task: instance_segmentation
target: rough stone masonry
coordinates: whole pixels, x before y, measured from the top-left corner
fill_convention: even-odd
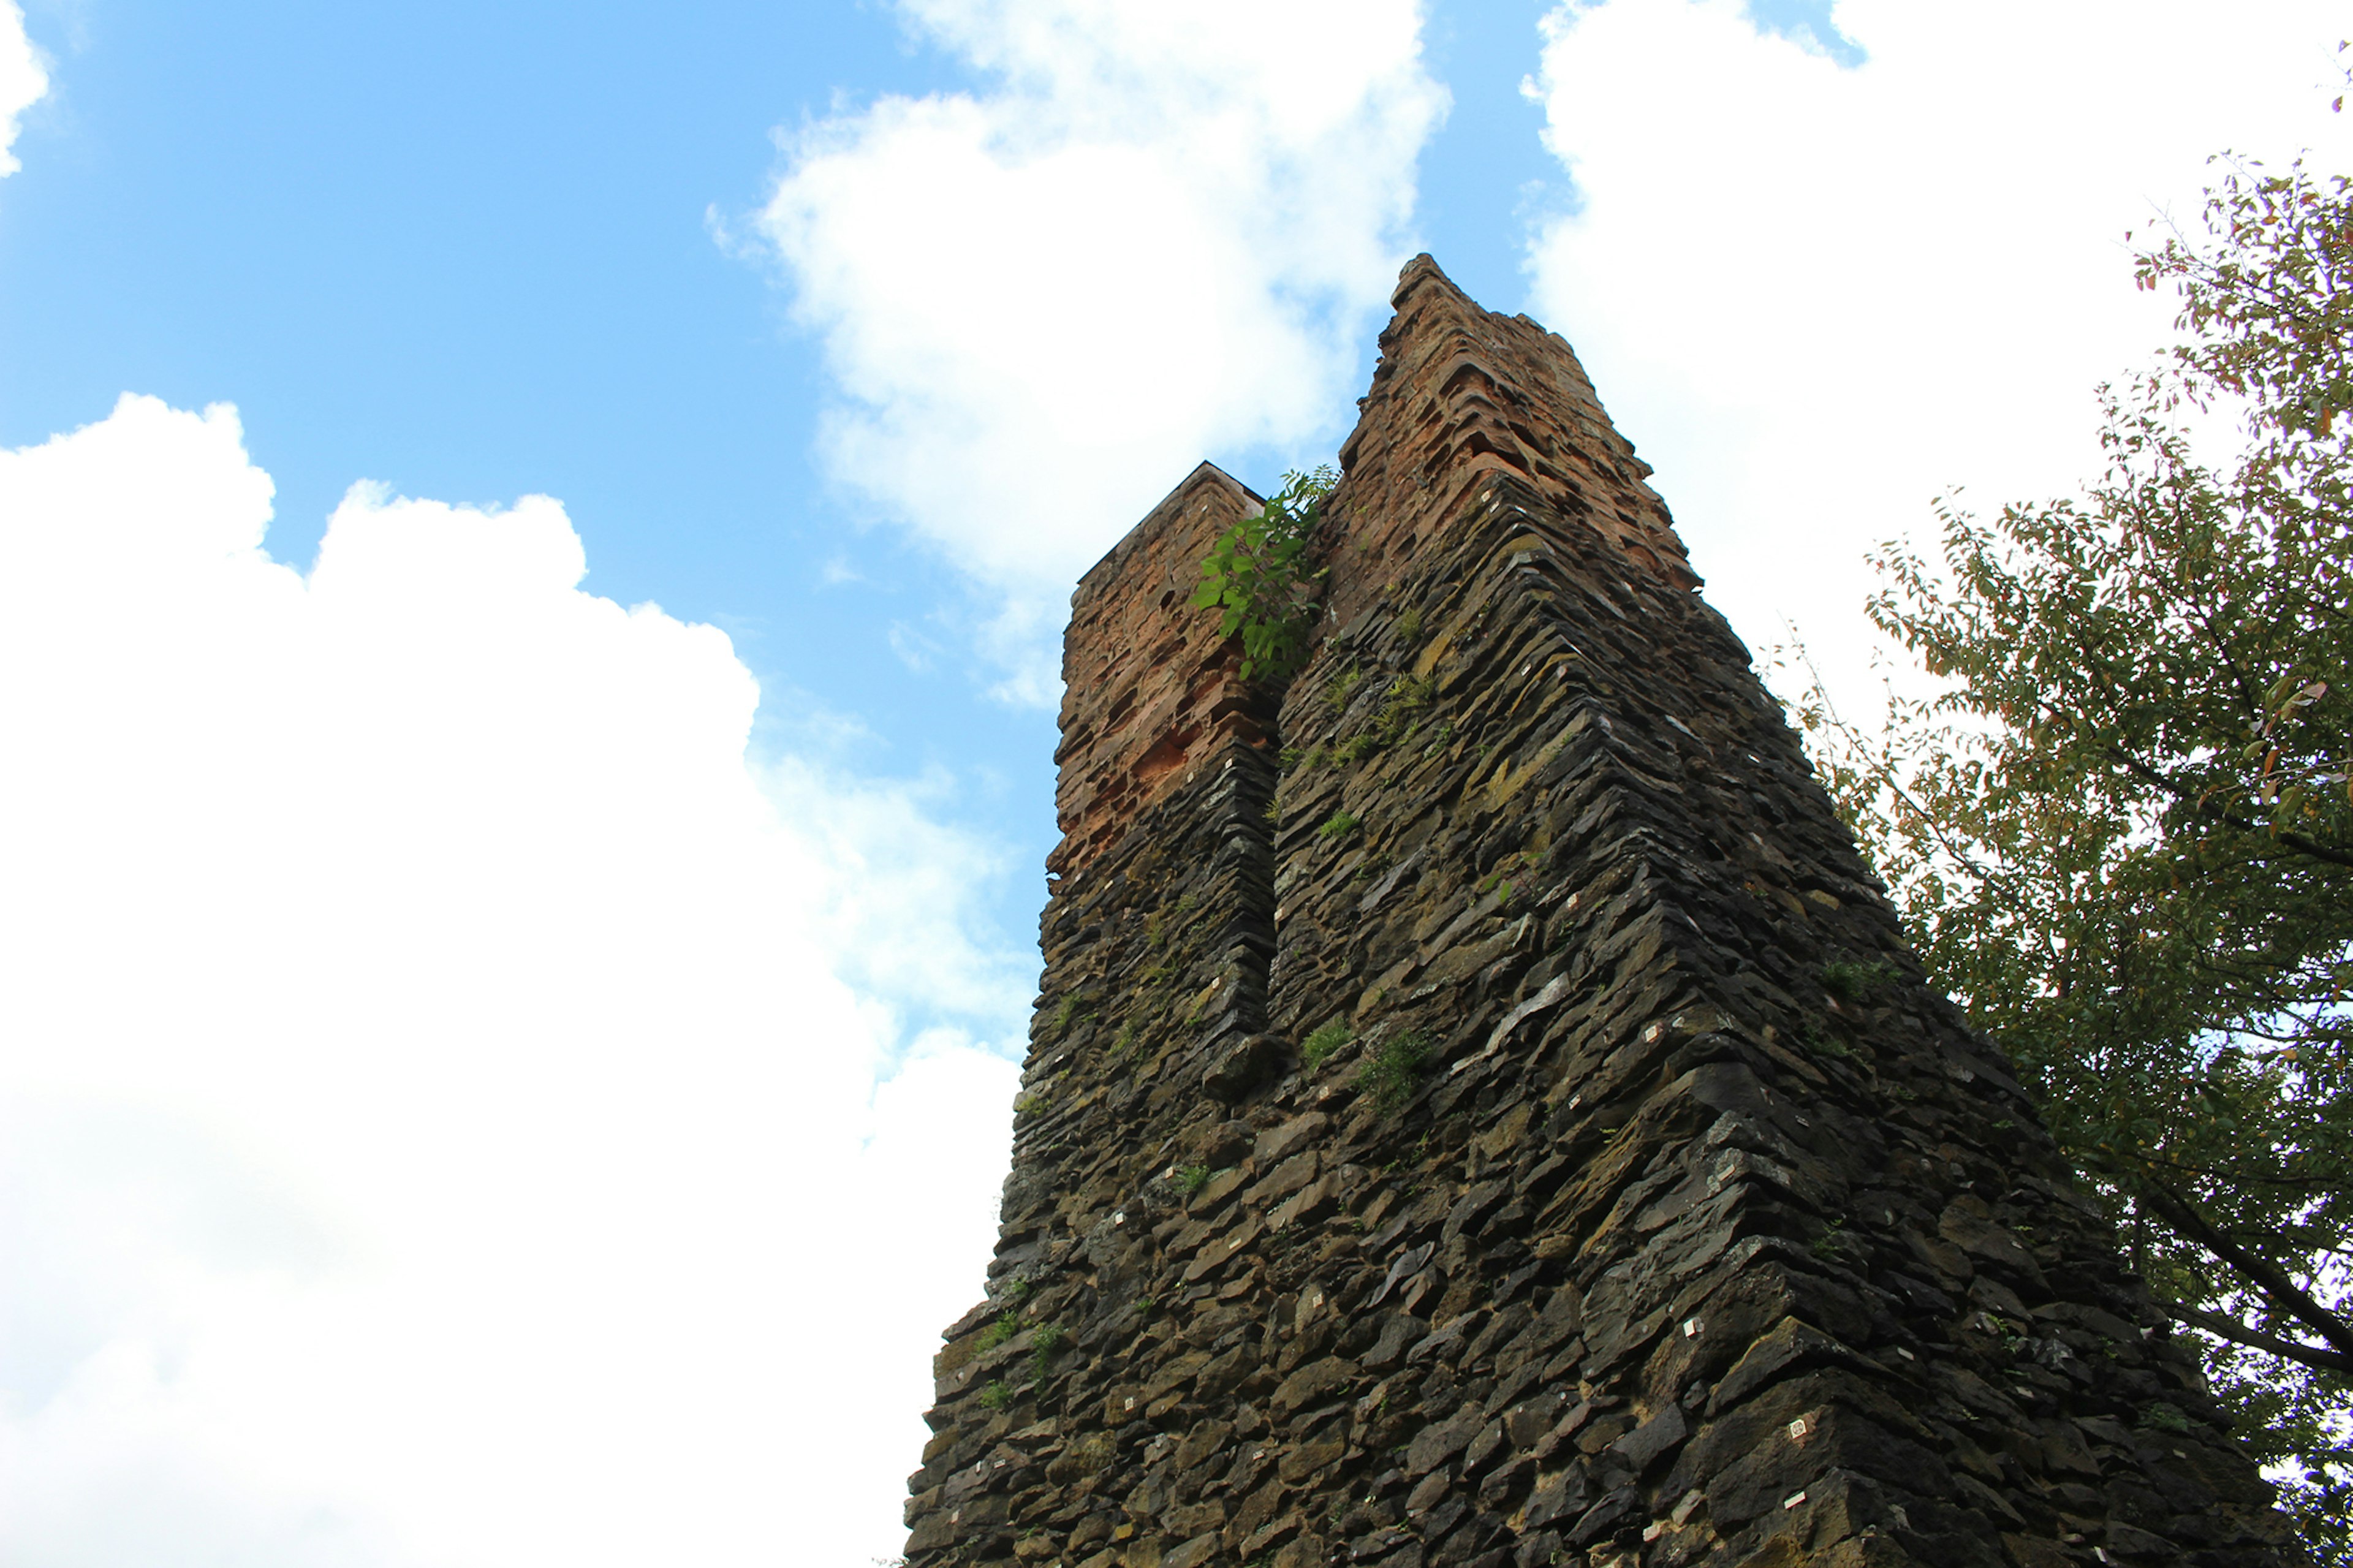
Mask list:
[[[1210,542],[1260,499],[1204,464],[1084,578],[1072,599],[1045,965],[987,1300],[948,1330],[908,1520],[910,1567],[1018,1563],[1046,1568],[1474,1564],[2273,1564],[2298,1560],[2284,1521],[2202,1389],[2193,1351],[2153,1309],[2000,1057],[1931,988],[1738,640],[1702,599],[1664,509],[1567,344],[1531,321],[1481,310],[1423,257],[1408,266],[1324,530],[1329,580],[1318,651],[1282,692],[1244,682],[1215,612],[1187,605]]]

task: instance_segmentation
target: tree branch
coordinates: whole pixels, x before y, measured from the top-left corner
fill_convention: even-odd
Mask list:
[[[2265,1352],[2324,1372],[2353,1373],[2353,1357],[2285,1340],[2250,1328],[2225,1315],[2178,1303],[2159,1301],[2161,1308],[2179,1321],[2190,1323],[2225,1340]]]
[[[2160,1184],[2149,1181],[2141,1189],[2149,1205],[2172,1228],[2216,1256],[2261,1289],[2277,1306],[2320,1334],[2353,1370],[2353,1324],[2327,1309],[2299,1287],[2284,1270],[2245,1249],[2206,1220],[2186,1200]]]
[[[2151,1165],[2159,1165],[2181,1174],[2233,1183],[2288,1188],[2299,1191],[2331,1192],[2348,1190],[2353,1184],[2344,1177],[2319,1175],[2296,1176],[2292,1174],[2242,1171],[2221,1167],[2192,1164],[2173,1157],[2147,1152],[2138,1156]]]
[[[1947,833],[1945,824],[1915,801],[1890,765],[1871,747],[1864,743],[1860,731],[1839,713],[1810,652],[1796,637],[1794,626],[1788,629],[1811,681],[1811,695],[1820,701],[1825,721],[1842,737],[1851,753],[1862,757],[1869,776],[1926,829],[1942,850],[1982,881],[2000,889],[2007,885],[2007,878],[1977,861]]]
[[[2266,826],[2194,796],[2162,772],[2118,747],[2110,747],[2110,753],[2131,773],[2187,805],[2200,816],[2250,834],[2270,833],[2275,840],[2307,857],[2341,867],[2353,868],[2353,853],[2339,849],[2293,831]]]

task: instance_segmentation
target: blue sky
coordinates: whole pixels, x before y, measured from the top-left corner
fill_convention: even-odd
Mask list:
[[[878,718],[903,701],[923,714],[899,737],[914,756],[987,743],[959,700],[933,705],[891,660],[839,657],[852,644],[877,654],[873,607],[821,589],[817,571],[849,522],[807,461],[820,372],[786,329],[769,279],[713,244],[704,213],[754,204],[776,158],[768,133],[846,95],[933,91],[956,77],[940,53],[913,47],[888,10],[847,6],[681,8],[650,27],[640,7],[568,5],[244,5],[220,10],[134,2],[32,14],[32,30],[59,62],[60,88],[26,132],[41,151],[9,193],[0,284],[0,338],[12,372],[0,388],[0,441],[21,445],[98,417],[125,387],[187,406],[234,401],[280,493],[269,546],[280,558],[307,563],[335,503],[356,478],[380,479],[405,493],[490,501],[537,491],[564,497],[588,547],[594,590],[726,626],[764,674],[815,683],[826,701]],[[926,596],[944,585],[922,557],[877,550],[893,593]]]
[[[1353,417],[1398,265],[1424,247],[1488,306],[1531,312],[1571,340],[1674,510],[1711,597],[1757,647],[1800,631],[1841,694],[1872,695],[1868,546],[1927,525],[1939,492],[1979,505],[2067,490],[2096,462],[2091,390],[2161,343],[2170,307],[2130,289],[2128,230],[2193,210],[2214,151],[2348,166],[2332,8],[2315,0],[2242,0],[2226,29],[2188,0],[1499,0],[1484,5],[1390,0],[877,0],[837,5],[291,5],[25,0],[24,16],[0,0],[0,1553],[17,1563],[866,1563],[892,1552],[936,1332],[978,1289],[1036,964],[1060,608],[1074,576],[1203,456],[1261,485],[1331,456]]]
[[[244,5],[216,11],[143,0],[34,2],[27,27],[58,65],[58,88],[27,120],[26,163],[0,218],[0,445],[26,445],[96,418],[127,388],[188,408],[227,400],[242,411],[249,450],[278,485],[270,552],[307,565],[335,502],[362,477],[411,495],[495,503],[536,491],[562,498],[588,550],[588,590],[723,626],[752,669],[864,726],[857,763],[896,773],[945,766],[968,783],[987,822],[1039,858],[1052,834],[1043,785],[1051,730],[1042,709],[976,699],[980,679],[954,665],[914,670],[891,653],[888,633],[965,595],[957,573],[863,517],[811,461],[826,368],[787,318],[773,268],[715,244],[708,216],[755,209],[778,163],[770,132],[884,96],[975,90],[988,79],[881,4],[681,6],[652,26],[638,7],[564,5]],[[1525,98],[1540,4],[1439,5],[1424,26],[1425,58],[1453,106],[1419,156],[1419,203],[1399,239],[1426,247],[1492,309],[1525,309],[1527,225],[1574,202],[1569,180],[1538,142],[1542,109]],[[1329,455],[1354,410],[1340,398],[1308,442],[1208,453],[1260,483]],[[1825,3],[1782,3],[1756,10],[1760,25],[1831,33]],[[1024,879],[1005,914],[1018,923],[1034,889]]]
[[[59,89],[32,117],[0,233],[0,444],[25,445],[98,417],[126,387],[188,407],[228,400],[243,412],[251,452],[279,486],[271,553],[307,564],[332,509],[355,478],[379,479],[406,494],[497,502],[536,490],[563,498],[588,549],[590,590],[725,626],[752,667],[873,728],[884,767],[939,761],[1022,773],[1034,841],[1039,758],[1051,748],[1039,713],[975,703],[971,681],[911,670],[891,657],[881,628],[958,589],[938,562],[860,522],[809,461],[825,373],[786,317],[769,270],[715,244],[706,215],[754,208],[778,161],[770,131],[881,96],[972,89],[980,77],[877,4],[688,7],[649,27],[641,8],[596,5],[243,5],[222,11],[127,1],[31,9],[29,30],[58,63]],[[1522,184],[1545,178],[1535,109],[1517,97],[1537,8],[1522,5],[1438,18],[1431,53],[1465,78],[1464,111],[1430,157],[1463,176],[1440,215],[1466,278],[1521,303],[1513,222]],[[827,583],[827,563],[854,568],[860,584]],[[1259,468],[1310,454],[1241,453]]]
[[[496,503],[537,491],[563,499],[588,552],[587,590],[724,627],[754,673],[859,727],[847,760],[887,773],[951,770],[974,816],[1034,863],[1051,841],[1046,710],[986,699],[986,680],[953,658],[911,669],[889,637],[967,598],[959,573],[872,519],[811,460],[827,370],[788,316],[774,266],[714,241],[712,224],[756,209],[779,160],[770,133],[883,97],[986,89],[990,79],[882,4],[684,6],[650,26],[640,9],[573,5],[244,5],[215,12],[145,0],[32,4],[27,30],[58,64],[58,87],[26,121],[27,162],[0,218],[0,445],[26,445],[96,418],[127,388],[185,407],[236,404],[254,460],[277,482],[270,553],[307,565],[336,501],[360,478],[409,495]],[[1539,142],[1543,109],[1525,96],[1541,4],[1440,5],[1423,25],[1424,62],[1452,99],[1445,121],[1419,151],[1416,211],[1396,237],[1429,248],[1491,309],[1525,309],[1530,226],[1575,206],[1572,182]],[[1329,457],[1354,411],[1335,397],[1306,440],[1207,453],[1256,483]],[[1774,0],[1749,12],[1762,30],[1838,37],[1825,0]],[[1013,878],[998,915],[1018,931],[1035,888]],[[1363,333],[1349,386],[1368,376],[1373,345]]]

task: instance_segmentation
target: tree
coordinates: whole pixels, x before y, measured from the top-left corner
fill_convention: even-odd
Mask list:
[[[1940,681],[1939,696],[1894,697],[1875,733],[1841,720],[1816,680],[1794,708],[1826,780],[1894,897],[1925,963],[2039,1089],[2050,1125],[2115,1217],[2138,1268],[2167,1311],[2208,1335],[2210,1380],[2324,1562],[2353,1563],[2346,1510],[2353,1497],[2353,198],[2346,180],[2225,162],[2196,236],[2170,233],[2137,257],[2137,285],[2179,290],[2181,343],[2143,376],[2101,389],[2105,475],[2080,499],[2006,507],[1989,525],[1945,500],[1938,565],[1904,542],[1881,547],[1872,618]]]

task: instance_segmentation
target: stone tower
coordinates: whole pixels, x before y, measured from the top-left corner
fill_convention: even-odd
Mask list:
[[[1704,604],[1664,509],[1567,344],[1530,321],[1482,311],[1423,257],[1409,265],[1325,522],[1326,606],[1314,658],[1280,694],[1244,683],[1214,613],[1187,605],[1210,542],[1259,499],[1204,464],[1082,580],[1072,602],[1044,972],[987,1300],[948,1330],[910,1518],[910,1568],[1016,1563],[1066,1568],[1458,1564],[2268,1564],[2296,1561],[2283,1521],[2202,1391],[2192,1350],[2154,1312],[2002,1060],[1921,977],[1892,913],[1727,625]]]

